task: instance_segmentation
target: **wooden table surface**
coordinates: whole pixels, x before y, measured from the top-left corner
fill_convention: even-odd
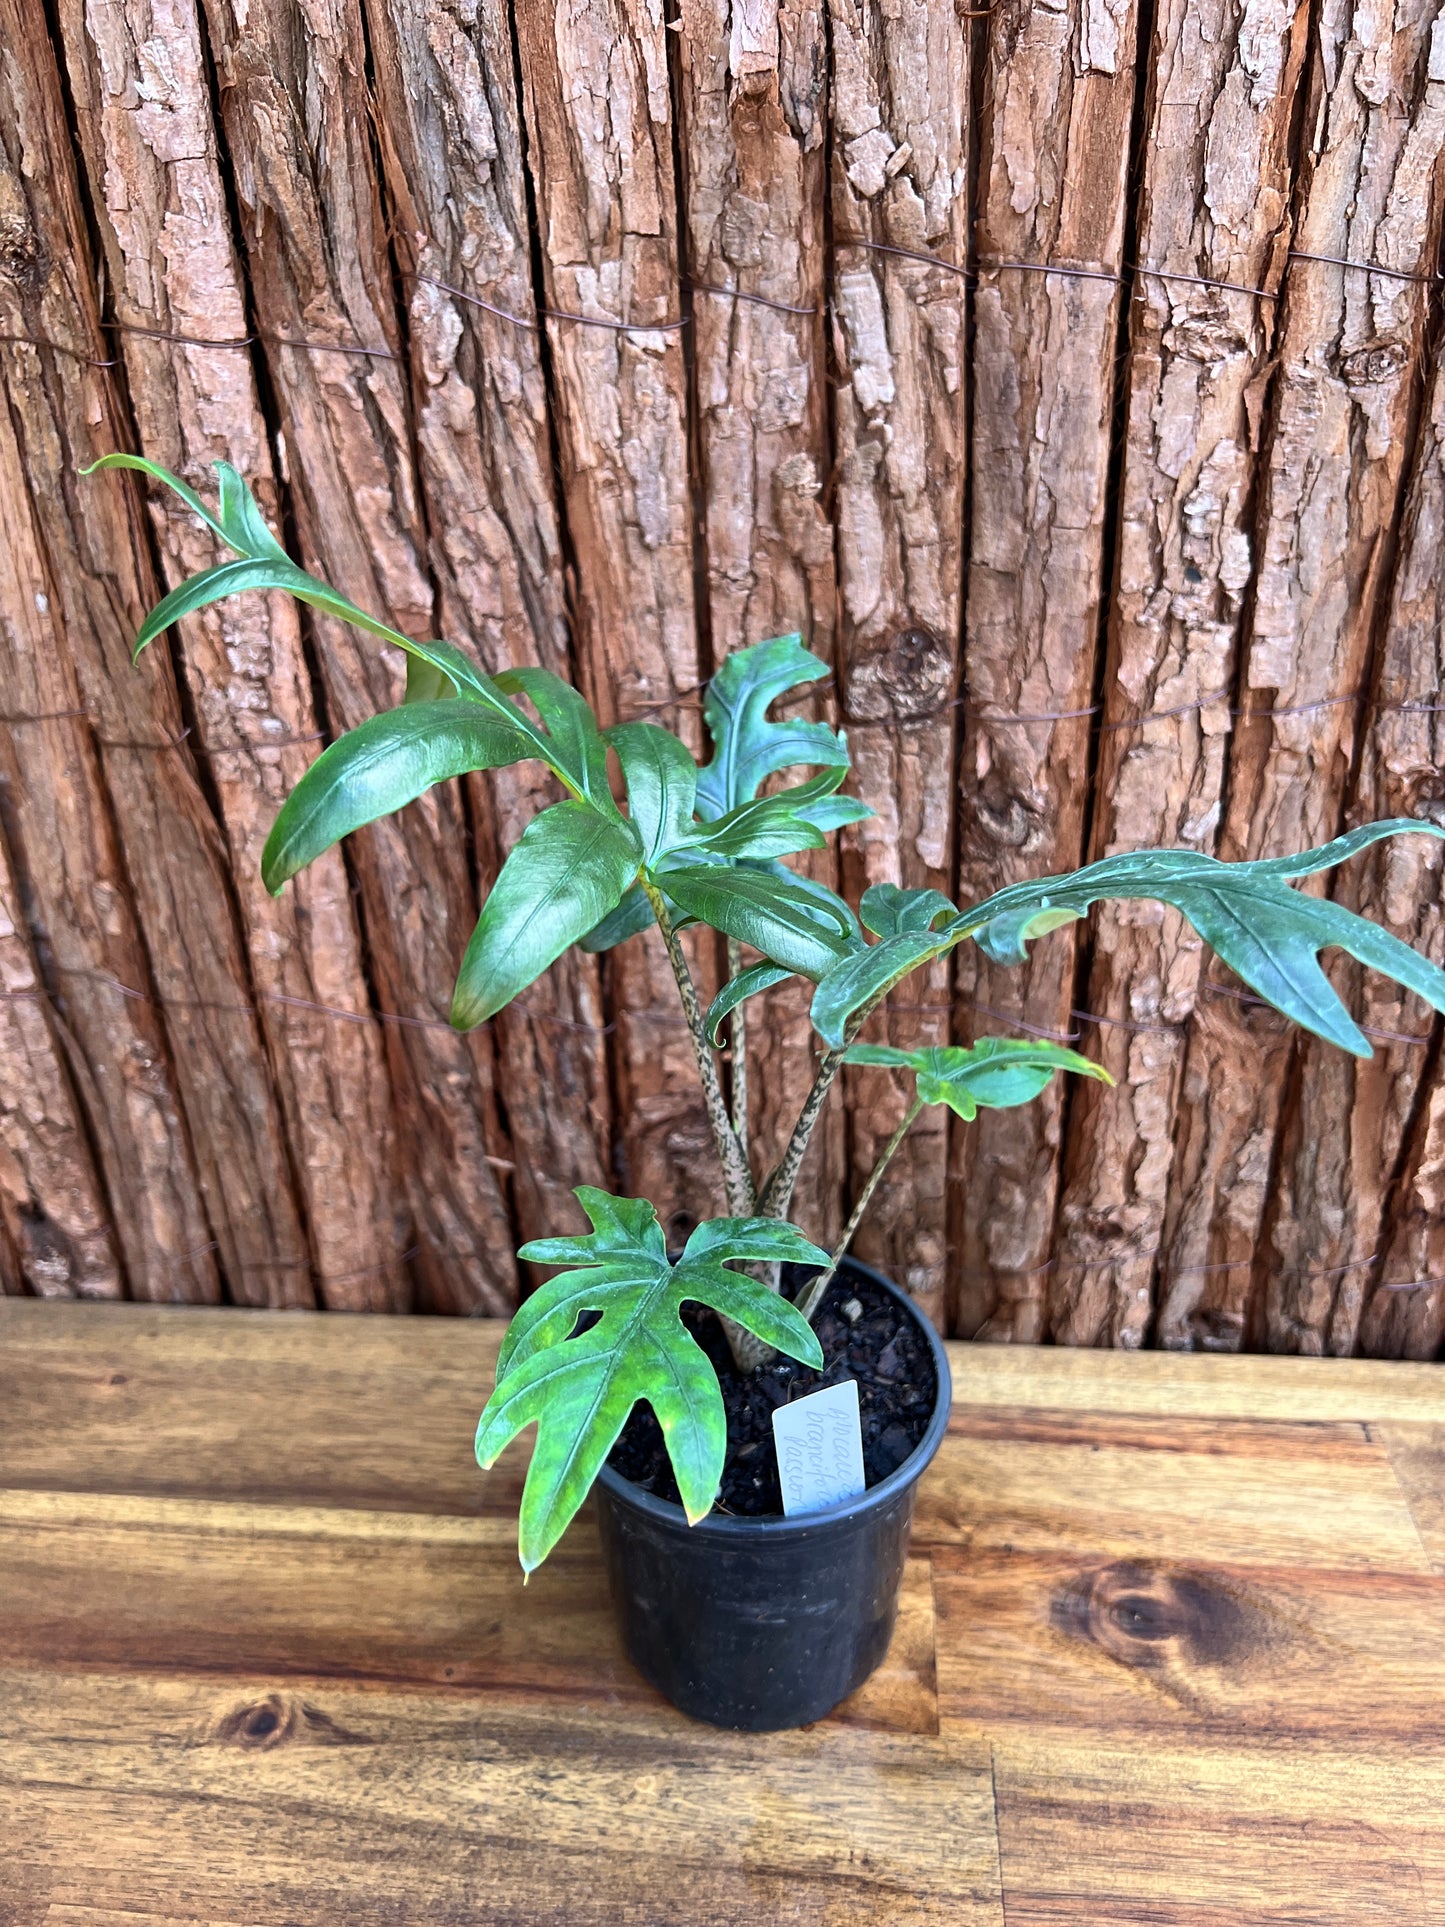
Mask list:
[[[1332,1927],[1445,1922],[1445,1371],[1430,1366],[952,1347],[956,1399],[948,1440],[923,1486],[899,1629],[884,1670],[834,1718],[792,1735],[736,1737],[684,1721],[643,1685],[622,1657],[609,1620],[590,1513],[524,1591],[512,1543],[523,1450],[484,1479],[469,1448],[499,1339],[493,1324],[0,1301],[0,1927],[208,1922],[247,1927],[397,1927],[401,1922],[686,1927],[1054,1923]]]

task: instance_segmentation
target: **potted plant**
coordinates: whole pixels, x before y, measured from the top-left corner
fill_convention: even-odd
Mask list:
[[[1147,850],[1108,858],[1071,874],[1019,883],[962,910],[937,891],[872,886],[854,909],[782,861],[871,812],[840,792],[849,767],[845,737],[821,722],[769,717],[775,700],[827,673],[795,635],[768,640],[726,659],[704,698],[714,755],[701,769],[686,746],[659,724],[629,721],[604,732],[577,691],[538,668],[488,675],[452,644],[403,637],[300,569],[276,542],[240,475],[222,463],[216,513],[166,470],[121,453],[95,465],[140,468],[173,488],[237,556],[181,584],[145,620],[136,654],[180,617],[241,590],[284,590],[406,652],[406,701],[346,734],[318,757],[281,809],[262,857],[273,892],[339,838],[459,774],[538,758],[566,793],[530,821],[491,888],[459,968],[451,1019],[463,1031],[489,1019],[575,942],[597,951],[655,930],[670,959],[693,1046],[730,1215],[698,1225],[680,1253],[670,1252],[651,1204],[580,1189],[591,1232],[530,1242],[522,1257],[563,1268],[521,1305],[506,1334],[476,1444],[484,1468],[526,1427],[537,1428],[520,1514],[520,1560],[528,1573],[546,1557],[595,1484],[613,1588],[629,1648],[640,1669],[686,1711],[724,1725],[768,1729],[820,1718],[879,1663],[891,1632],[916,1485],[942,1438],[950,1399],[946,1355],[926,1319],[890,1282],[845,1255],[876,1184],[922,1106],[944,1103],[961,1115],[1030,1101],[1059,1069],[1102,1078],[1101,1068],[1058,1044],[1002,1038],[908,1052],[861,1041],[865,1022],[910,971],[969,939],[999,962],[1023,960],[1028,942],[1082,915],[1099,899],[1149,898],[1174,905],[1248,986],[1307,1030],[1361,1056],[1371,1049],[1321,971],[1319,952],[1337,946],[1445,1009],[1445,973],[1367,919],[1292,886],[1392,834],[1445,829],[1408,818],[1368,825],[1292,859],[1228,864],[1189,850]],[[844,1063],[885,1064],[913,1075],[914,1096],[831,1253],[787,1222],[795,1180],[831,1086]],[[815,1081],[777,1167],[752,1171],[739,1081],[730,1111],[716,1054],[723,1026],[740,1027],[746,1002],[794,974],[813,982],[811,1021],[821,1040]],[[859,1384],[867,1489],[822,1510],[782,1513],[767,1421],[774,1409],[817,1385]],[[695,922],[727,937],[730,975],[708,1011],[702,1009],[677,932]],[[768,779],[802,767],[816,774],[762,794]]]

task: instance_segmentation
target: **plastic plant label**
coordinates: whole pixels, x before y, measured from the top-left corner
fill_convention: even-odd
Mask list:
[[[784,1511],[789,1516],[820,1511],[862,1494],[865,1488],[858,1386],[851,1379],[775,1409],[772,1418]]]

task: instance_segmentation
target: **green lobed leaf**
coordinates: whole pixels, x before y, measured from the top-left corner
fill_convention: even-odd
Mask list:
[[[851,804],[854,799],[835,799],[833,794],[847,775],[845,767],[827,768],[805,784],[753,799],[696,830],[691,839],[701,853],[718,858],[765,860],[807,849],[825,847],[826,837],[811,817],[834,801]],[[858,805],[865,815],[872,815],[866,806]]]
[[[706,1260],[713,1263],[786,1262],[808,1264],[819,1261],[819,1251],[796,1227],[780,1219],[751,1217],[712,1219],[699,1224],[689,1237],[680,1262],[685,1265]]]
[[[932,889],[903,889],[891,883],[870,886],[860,899],[860,916],[864,925],[879,937],[931,931],[940,916],[946,916],[952,921],[958,914],[952,902],[939,891]]]
[[[324,850],[355,829],[402,808],[439,781],[470,771],[509,765],[533,754],[525,736],[470,704],[444,700],[411,703],[369,719],[328,748],[307,770],[277,816],[262,855],[262,879],[273,894]]]
[[[801,636],[789,633],[728,655],[713,677],[704,696],[704,715],[715,746],[714,758],[701,772],[698,790],[698,813],[706,818],[719,818],[752,799],[767,776],[794,765],[849,766],[845,738],[825,724],[801,719],[768,720],[767,710],[784,692],[827,676],[827,665],[803,646]]]
[[[819,830],[828,833],[853,823],[870,819],[875,815],[874,810],[860,799],[851,796],[829,795],[797,807],[796,814]]]
[[[835,898],[832,904],[819,899],[820,886],[804,888],[787,873],[751,868],[702,865],[669,870],[665,877],[668,892],[689,914],[758,950],[770,962],[816,980],[855,944],[852,913]]]
[[[605,952],[631,937],[651,928],[655,920],[652,906],[640,884],[633,884],[615,908],[579,940],[580,948],[589,953]],[[680,919],[674,919],[675,928]]]
[[[767,963],[763,963],[744,970],[726,983],[712,1002],[706,1015],[705,1027],[710,1043],[720,1048],[720,1034],[722,1025],[736,1008],[746,1001],[792,976],[792,971]]]
[[[1110,1084],[1114,1081],[1103,1067],[1069,1048],[1041,1040],[980,1038],[973,1047],[931,1047],[910,1051],[880,1045],[856,1044],[847,1049],[845,1063],[913,1070],[918,1098],[925,1104],[945,1104],[966,1121],[975,1117],[979,1108],[1011,1108],[1037,1098],[1057,1071],[1068,1070]]]
[[[266,523],[248,486],[235,468],[227,462],[219,461],[214,465],[219,479],[219,520],[222,536],[242,555],[289,561],[287,554]]]
[[[1290,880],[1323,871],[1386,837],[1413,832],[1445,837],[1445,829],[1422,819],[1392,819],[1363,827],[1295,857],[1231,864],[1188,850],[1139,851],[1109,858],[1072,874],[1013,885],[960,915],[946,932],[952,942],[971,934],[996,962],[1020,962],[1030,939],[1084,914],[1096,900],[1148,899],[1173,904],[1245,984],[1302,1027],[1359,1056],[1371,1056],[1371,1047],[1328,981],[1317,960],[1322,949],[1336,947],[1416,992],[1438,1010],[1445,1010],[1445,973],[1390,933],[1337,903],[1292,889]]]
[[[142,472],[160,481],[171,489],[202,520],[223,540],[228,540],[226,528],[187,484],[161,465],[145,457],[117,451],[105,455],[79,470],[84,477],[103,470],[129,470]]]
[[[660,1260],[666,1258],[666,1242],[654,1209],[647,1201],[619,1197],[590,1186],[580,1186],[574,1192],[593,1227],[592,1232],[532,1240],[520,1248],[518,1255],[528,1262],[544,1264],[585,1264],[602,1262],[609,1258],[635,1255],[638,1249]],[[513,1336],[510,1327],[499,1356],[504,1360]],[[515,1327],[523,1322],[520,1317],[512,1322]]]
[[[619,816],[607,779],[607,744],[589,704],[578,691],[550,671],[536,667],[520,667],[499,672],[491,681],[505,695],[521,692],[533,703],[546,731],[547,761],[568,786],[606,815]]]
[[[453,998],[452,1022],[460,1030],[472,1029],[504,1006],[615,906],[637,874],[641,851],[636,831],[619,815],[609,816],[582,801],[569,798],[534,817],[507,858],[482,909],[462,962]]]
[[[641,838],[644,864],[651,869],[669,849],[685,842],[693,833],[698,770],[690,751],[672,732],[652,723],[634,722],[613,727],[607,735],[617,752],[627,789],[630,817]],[[653,920],[649,904],[647,922]]]
[[[606,782],[606,749],[584,700],[559,679],[539,669],[504,673],[537,703],[539,714],[559,722],[556,740],[508,699],[502,688],[454,645],[441,640],[418,642],[376,618],[292,562],[268,528],[245,481],[229,464],[216,463],[220,478],[220,515],[213,515],[189,487],[159,465],[141,457],[114,452],[84,470],[123,468],[142,471],[165,483],[227,543],[239,551],[238,559],[199,573],[172,591],[149,613],[137,636],[135,656],[174,622],[231,595],[254,590],[280,591],[399,647],[408,656],[408,702],[437,701],[454,694],[483,706],[497,719],[528,737],[532,754],[549,765],[574,795],[588,797],[600,811],[617,815]]]
[[[595,1228],[591,1235],[530,1243],[521,1255],[540,1262],[564,1251],[579,1267],[553,1279],[524,1303],[509,1327],[494,1391],[479,1421],[475,1455],[488,1469],[511,1440],[533,1422],[538,1429],[523,1495],[518,1551],[528,1573],[546,1557],[578,1509],[637,1402],[647,1400],[659,1420],[689,1522],[696,1523],[711,1508],[721,1477],[726,1445],[726,1419],[714,1369],[680,1320],[682,1304],[697,1302],[733,1319],[770,1345],[820,1369],[824,1360],[815,1335],[794,1307],[762,1284],[723,1267],[764,1250],[805,1263],[826,1264],[826,1255],[791,1228],[770,1220],[724,1220],[697,1227],[679,1264],[671,1265],[653,1207],[582,1187],[576,1192]],[[600,1314],[586,1331],[575,1330],[583,1313]]]
[[[930,932],[908,932],[883,938],[876,944],[844,956],[819,980],[811,1011],[813,1025],[833,1050],[845,1043],[848,1023],[855,1013],[878,1002],[911,971],[949,946]]]
[[[456,698],[458,692],[453,678],[442,669],[416,655],[408,654],[406,660],[406,687],[404,699],[405,704],[426,703]],[[529,749],[528,754],[535,753]]]

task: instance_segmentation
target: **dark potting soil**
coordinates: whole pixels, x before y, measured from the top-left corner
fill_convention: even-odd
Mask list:
[[[866,1485],[872,1487],[898,1469],[921,1441],[933,1410],[938,1385],[929,1346],[917,1323],[895,1299],[863,1277],[843,1273],[834,1280],[813,1323],[824,1354],[825,1368],[821,1373],[784,1357],[749,1374],[738,1374],[716,1315],[697,1306],[685,1306],[682,1318],[717,1370],[727,1418],[728,1447],[717,1509],[747,1516],[779,1515],[783,1512],[771,1420],[774,1409],[812,1392],[853,1378],[858,1384]],[[638,1404],[609,1458],[609,1464],[626,1479],[663,1499],[680,1502],[660,1427],[649,1406]],[[785,1289],[796,1289],[789,1274],[796,1268],[785,1267]]]

